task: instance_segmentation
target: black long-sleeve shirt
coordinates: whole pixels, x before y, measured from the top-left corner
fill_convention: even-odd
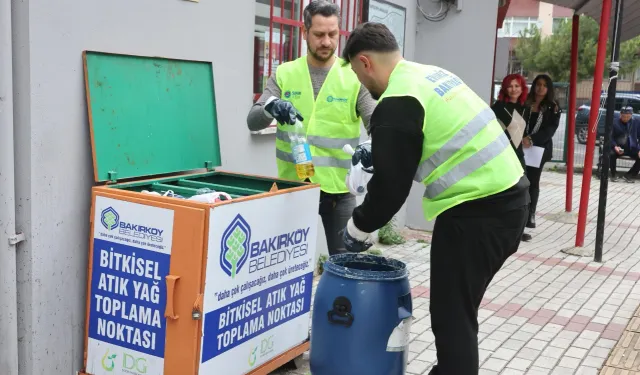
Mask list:
[[[374,174],[367,186],[367,193],[362,204],[353,210],[353,220],[356,227],[362,231],[371,233],[389,222],[402,206],[410,192],[413,180],[420,162],[424,138],[422,129],[425,115],[423,107],[414,97],[385,97],[377,106],[372,115],[370,122]],[[472,215],[481,215],[487,212],[506,211],[524,206],[529,203],[528,187],[529,183],[524,175],[518,183],[504,192],[480,199],[466,202],[448,210],[457,214]]]
[[[552,159],[553,151],[553,137],[559,126],[560,117],[562,112],[557,103],[554,102],[543,106],[543,111],[537,112],[529,111],[527,118],[527,126],[525,134],[531,137],[533,145],[541,147],[545,149],[543,156],[543,160],[546,162]],[[543,117],[541,125],[537,132],[535,130],[535,126],[537,119],[541,114]]]
[[[370,119],[370,126],[372,157],[374,173],[367,186],[367,193],[362,204],[353,210],[353,218],[355,226],[362,231],[370,233],[384,226],[398,211],[405,201],[412,187],[413,177],[416,173],[422,154],[423,138],[422,126],[424,118],[424,110],[420,103],[414,97],[388,97],[379,102]]]

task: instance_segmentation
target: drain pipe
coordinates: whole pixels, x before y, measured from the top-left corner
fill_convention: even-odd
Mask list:
[[[15,233],[15,216],[16,208],[15,204],[14,165],[13,107],[12,44],[11,0],[0,0],[0,51],[2,51],[0,58],[0,349],[0,370],[9,375],[18,375],[18,340],[16,257],[16,244],[25,238]]]

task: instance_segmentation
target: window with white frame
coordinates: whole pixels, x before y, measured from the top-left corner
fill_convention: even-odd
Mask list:
[[[567,17],[555,17],[557,18],[553,18],[552,31],[552,33],[556,33],[557,31],[560,27],[562,25],[566,22],[571,22],[571,19]]]
[[[530,29],[534,26],[540,28],[543,24],[535,17],[506,17],[503,23],[503,27],[498,30],[498,37],[508,37],[517,38],[521,36],[520,34],[524,32],[525,30]]]

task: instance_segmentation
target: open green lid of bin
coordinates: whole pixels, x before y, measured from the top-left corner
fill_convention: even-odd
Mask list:
[[[221,161],[212,67],[210,62],[178,60],[155,57],[145,57],[85,51],[83,55],[88,109],[91,131],[95,181],[100,182],[166,174],[220,166]]]

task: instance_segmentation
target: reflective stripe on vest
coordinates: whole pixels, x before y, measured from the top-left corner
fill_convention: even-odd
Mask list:
[[[510,147],[509,141],[504,133],[500,133],[495,140],[469,158],[460,163],[440,177],[432,183],[427,185],[425,190],[424,197],[430,199],[434,199],[453,185],[480,168],[502,153],[506,148]]]
[[[349,169],[351,165],[351,159],[339,159],[330,157],[320,156],[314,156],[313,161],[314,167],[328,167]],[[281,160],[290,163],[294,163],[294,160],[292,154],[278,149],[276,149],[276,157]]]
[[[337,149],[342,149],[345,144],[349,144],[355,149],[359,143],[360,138],[332,138],[310,135],[306,137],[308,142],[311,145],[322,148]],[[286,142],[290,142],[289,136],[287,131],[284,131],[277,127],[276,134],[276,138],[282,141]]]
[[[421,182],[425,179],[438,167],[449,159],[482,130],[484,129],[491,120],[495,119],[495,114],[491,108],[486,108],[470,121],[444,145],[430,157],[422,162],[419,166],[414,178],[414,181]]]

